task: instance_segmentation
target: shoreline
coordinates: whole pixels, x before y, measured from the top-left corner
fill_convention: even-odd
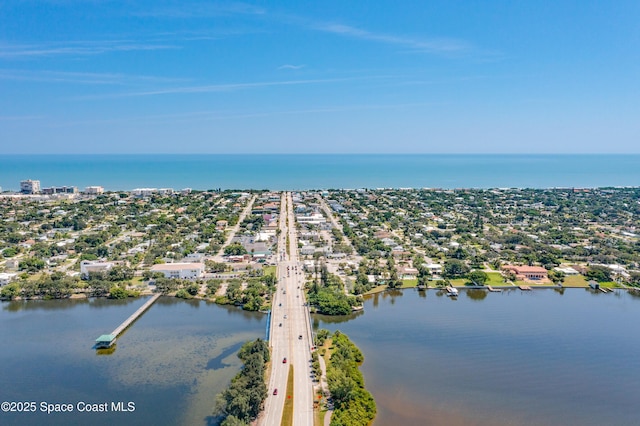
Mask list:
[[[449,287],[459,290],[485,290],[488,292],[492,292],[489,287],[495,290],[504,291],[518,290],[522,291],[545,290],[551,289],[555,290],[566,289],[592,289],[587,286],[567,286],[547,285],[523,284],[523,286],[527,286],[529,289],[522,289],[517,285],[509,285],[499,286],[495,285],[489,286],[460,286],[450,285]],[[394,288],[385,287],[381,288],[375,288],[361,295],[365,297],[383,293],[387,291],[399,290],[416,289],[420,291],[435,290],[446,291],[446,287],[433,287],[429,286],[425,288],[418,288],[418,286],[413,285]],[[628,287],[612,287],[606,289],[610,291],[617,290],[636,291],[640,291],[640,288]]]

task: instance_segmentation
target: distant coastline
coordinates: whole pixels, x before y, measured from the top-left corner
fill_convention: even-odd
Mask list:
[[[204,190],[209,189],[250,189],[295,190],[340,188],[525,188],[640,186],[640,154],[424,154],[203,154],[182,154],[122,155],[106,154],[102,155],[0,155],[0,187],[5,191],[18,189],[20,180],[39,179],[43,186],[76,186],[80,188],[95,185],[103,186],[107,191],[131,189],[145,187]]]

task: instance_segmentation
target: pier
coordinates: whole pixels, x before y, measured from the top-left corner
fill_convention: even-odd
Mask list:
[[[116,343],[116,338],[128,327],[142,315],[162,294],[159,293],[154,295],[114,330],[110,334],[102,335],[96,339],[96,349],[104,348],[108,348],[112,346]]]

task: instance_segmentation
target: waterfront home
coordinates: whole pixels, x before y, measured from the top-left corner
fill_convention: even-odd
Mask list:
[[[562,267],[557,267],[553,269],[555,270],[564,273],[565,276],[571,276],[578,275],[579,273],[577,270],[569,266],[560,266]]]
[[[115,264],[114,262],[105,262],[84,260],[80,264],[80,269],[81,275],[84,279],[88,278],[90,273],[107,272],[112,269]]]
[[[416,268],[405,266],[397,266],[396,268],[399,275],[401,279],[412,279],[416,278],[418,274],[418,270]]]
[[[505,271],[511,271],[515,274],[517,279],[526,280],[531,280],[538,281],[547,279],[547,274],[548,272],[545,268],[537,266],[526,266],[506,265],[501,268]]]

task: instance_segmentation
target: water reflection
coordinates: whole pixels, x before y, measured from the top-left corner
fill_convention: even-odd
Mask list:
[[[221,306],[197,300],[182,300],[163,296],[118,338],[117,348],[98,350],[90,349],[96,337],[111,331],[145,302],[146,298],[118,300],[98,299],[4,302],[0,311],[0,365],[4,366],[0,381],[3,396],[13,400],[66,401],[135,401],[136,413],[128,413],[126,419],[117,413],[88,414],[80,420],[75,413],[57,416],[34,414],[25,423],[54,425],[83,424],[106,425],[119,423],[136,424],[162,424],[205,425],[209,420],[216,395],[224,389],[241,367],[241,361],[233,355],[244,342],[264,336],[266,315],[244,311],[235,307]],[[2,425],[24,425],[26,417],[8,414],[2,416]]]
[[[239,342],[224,349],[221,354],[216,357],[209,360],[206,367],[207,370],[216,370],[232,364],[223,362],[224,359],[233,354],[239,351],[239,349],[243,346],[244,342]]]
[[[96,355],[100,356],[111,355],[115,353],[117,346],[117,344],[115,344],[108,348],[96,349]]]
[[[2,302],[2,309],[10,312],[42,310],[47,311],[54,311],[65,310],[77,306],[87,306],[94,309],[107,308],[111,308],[115,306],[124,306],[133,304],[140,300],[147,299],[144,297],[142,298],[131,298],[115,300],[104,298],[88,298],[70,299],[48,300],[25,300]]]
[[[464,291],[469,299],[476,301],[480,301],[484,300],[487,296],[488,292],[486,290],[478,289],[466,289],[468,290]]]
[[[349,335],[365,354],[362,370],[367,387],[376,399],[379,413],[374,425],[400,424],[405,425],[533,425],[566,424],[597,425],[606,424],[635,425],[640,417],[640,409],[635,396],[640,385],[640,363],[633,361],[625,363],[606,363],[614,346],[618,353],[640,353],[640,337],[619,325],[640,323],[640,307],[630,305],[640,300],[640,292],[631,295],[624,291],[605,294],[569,289],[561,292],[538,289],[526,292],[516,290],[491,293],[476,289],[465,290],[467,297],[460,295],[455,305],[448,303],[445,291],[435,290],[437,297],[424,297],[418,292],[406,290],[404,297],[395,297],[395,306],[389,296],[368,297],[365,302],[366,315],[353,322],[350,317],[330,318],[315,315],[314,328],[339,329]],[[608,395],[606,399],[593,398],[594,394]]]
[[[364,315],[365,311],[361,309],[360,311],[356,311],[348,315],[344,315],[334,316],[319,314],[311,314],[312,324],[313,329],[316,330],[320,323],[335,324],[345,323]]]

